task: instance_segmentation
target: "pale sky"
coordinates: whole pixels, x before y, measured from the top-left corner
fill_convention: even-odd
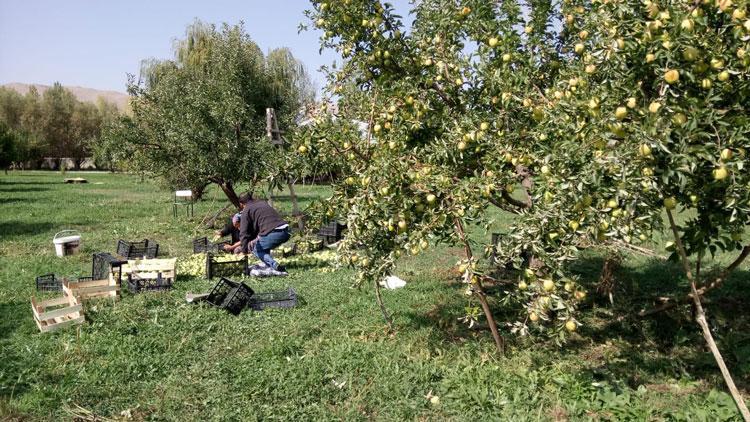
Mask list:
[[[143,0],[118,1],[70,0],[0,0],[0,84],[13,82],[51,84],[57,80],[64,85],[86,87],[124,92],[128,73],[138,74],[140,60],[152,57],[163,59],[172,57],[172,41],[183,36],[187,25],[197,18],[210,23],[236,23],[242,20],[249,35],[264,51],[281,46],[289,47],[295,56],[304,62],[320,90],[325,80],[317,71],[320,66],[334,61],[338,57],[330,51],[319,52],[318,31],[308,30],[298,34],[298,24],[308,23],[303,13],[310,3],[303,0],[278,0],[274,1],[244,0],[181,1]],[[390,1],[403,16],[408,14],[409,4],[407,0]]]

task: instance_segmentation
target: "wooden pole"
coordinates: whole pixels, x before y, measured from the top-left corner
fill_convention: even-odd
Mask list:
[[[675,240],[683,267],[687,277],[691,285],[691,289],[696,310],[696,321],[702,329],[702,333],[714,358],[717,363],[733,398],[743,418],[746,422],[750,422],[750,414],[741,394],[738,390],[727,367],[710,331],[696,286],[696,282],[693,276],[687,259],[687,255],[680,237],[672,212],[668,208],[667,213],[669,221]]]

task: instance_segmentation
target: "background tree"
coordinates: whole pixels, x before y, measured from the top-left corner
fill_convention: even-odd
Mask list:
[[[265,108],[275,107],[283,122],[292,122],[304,103],[310,100],[312,94],[308,77],[302,65],[285,50],[272,51],[267,58],[245,32],[243,25],[215,27],[197,21],[188,27],[185,38],[174,43],[174,60],[145,62],[140,80],[129,82],[133,115],[109,127],[105,132],[105,141],[98,151],[121,163],[159,176],[173,187],[190,187],[199,192],[209,183],[217,184],[233,204],[239,205],[234,186],[244,181],[255,185],[277,171],[283,160],[265,138]]]

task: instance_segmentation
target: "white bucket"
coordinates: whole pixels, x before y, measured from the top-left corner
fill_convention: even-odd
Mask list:
[[[53,241],[57,257],[61,257],[74,254],[78,252],[80,245],[81,236],[79,232],[75,230],[64,230],[54,234]],[[59,236],[62,234],[67,234],[63,236]]]

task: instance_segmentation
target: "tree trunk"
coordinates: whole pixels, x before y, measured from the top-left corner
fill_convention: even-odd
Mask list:
[[[496,346],[500,354],[504,354],[504,340],[499,332],[484,291],[481,280],[477,280],[476,285],[476,293],[479,298],[484,313],[491,331]],[[464,246],[466,257],[469,263],[471,263],[473,256],[472,250],[464,231],[463,226],[460,220],[457,217],[454,221],[457,232]],[[464,276],[468,278],[469,276],[469,269],[467,269]],[[472,280],[467,280],[465,281],[469,282]]]
[[[225,194],[231,203],[239,210],[240,206],[239,198],[235,191],[233,187],[232,182],[226,181],[218,181],[216,182]]]
[[[301,215],[300,211],[297,197],[295,192],[293,182],[292,184],[291,179],[288,183],[289,190],[293,208],[293,213],[292,213],[296,220],[300,230],[304,230],[304,221]]]

